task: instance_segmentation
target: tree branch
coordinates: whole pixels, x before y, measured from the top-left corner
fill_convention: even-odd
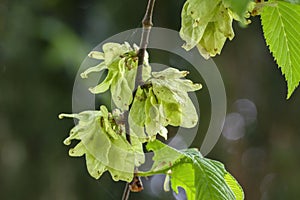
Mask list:
[[[153,25],[152,20],[154,4],[155,4],[155,0],[148,0],[148,3],[145,15],[142,21],[143,27],[140,44],[140,49],[139,49],[137,54],[138,60],[138,64],[137,73],[135,81],[135,91],[133,92],[133,96],[134,98],[136,92],[135,92],[138,87],[144,84],[142,76],[143,74],[143,68],[145,53],[148,45],[150,32]],[[135,171],[135,173],[134,178],[132,182],[126,184],[122,198],[122,200],[128,200],[130,192],[131,191],[138,192],[142,190],[143,188],[142,183],[139,176],[137,176]],[[124,112],[125,127],[126,137],[127,141],[131,144],[130,133],[130,127],[128,121],[129,113],[132,103],[129,107],[129,110]]]
[[[149,36],[151,29],[153,25],[152,21],[153,11],[155,0],[149,0],[148,3],[146,12],[142,22],[143,26],[142,34],[140,44],[140,48],[137,55],[138,57],[138,66],[136,80],[135,84],[135,88],[137,88],[139,86],[144,84],[142,77],[142,73],[144,60],[145,54],[148,44],[149,40]]]
[[[136,77],[135,82],[135,90],[139,86],[144,84],[142,77],[143,71],[143,66],[145,54],[148,45],[150,32],[153,25],[152,21],[153,11],[155,0],[148,0],[148,3],[145,15],[142,21],[143,27],[140,44],[140,49],[139,49],[137,54],[138,60],[138,65]],[[130,130],[129,124],[128,121],[129,113],[132,103],[129,107],[129,110],[124,112],[125,129],[126,135],[126,139],[131,145]],[[133,95],[134,98],[136,92],[134,90]]]

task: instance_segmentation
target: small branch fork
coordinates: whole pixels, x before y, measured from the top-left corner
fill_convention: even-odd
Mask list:
[[[145,53],[148,45],[150,32],[153,25],[152,20],[154,4],[155,4],[155,0],[148,0],[148,3],[145,15],[142,21],[143,27],[140,44],[140,48],[137,53],[138,61],[138,65],[136,78],[135,83],[135,89],[144,84],[142,76],[143,74],[143,68]],[[140,192],[143,188],[142,183],[139,176],[137,176],[135,171],[134,176],[134,178],[132,182],[126,184],[122,198],[122,200],[128,200],[129,198],[130,191]],[[127,141],[131,144],[130,133],[130,129],[128,121],[129,111],[131,106],[130,106],[128,111],[124,112],[125,127],[126,137]],[[133,97],[135,93],[134,91],[133,95]],[[137,169],[134,170],[137,171]]]

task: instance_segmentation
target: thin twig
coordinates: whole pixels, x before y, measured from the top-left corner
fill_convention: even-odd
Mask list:
[[[142,21],[143,27],[140,44],[140,49],[139,49],[137,54],[138,60],[138,64],[137,73],[135,81],[135,90],[139,86],[144,84],[142,77],[143,71],[143,66],[145,54],[148,44],[150,31],[153,25],[152,21],[153,11],[155,0],[148,0],[148,3],[146,12],[144,17]],[[129,106],[129,110],[124,112],[125,129],[126,135],[126,139],[131,145],[130,131],[130,127],[128,122],[129,112],[130,109],[132,104]],[[133,92],[133,97],[135,96],[135,92]]]
[[[127,182],[125,186],[122,198],[122,200],[128,200],[129,198],[130,192],[129,183]]]
[[[143,26],[143,27],[140,44],[140,49],[139,49],[137,54],[138,60],[138,64],[137,73],[135,81],[135,89],[144,84],[142,76],[143,72],[143,68],[145,53],[148,45],[150,32],[153,25],[152,21],[153,11],[155,0],[148,0],[148,3],[146,12],[142,22]],[[143,188],[142,183],[139,176],[137,176],[135,171],[135,176],[133,181],[130,183],[126,184],[122,198],[122,200],[128,200],[131,189],[132,188],[130,184],[132,184],[132,186],[138,186],[136,191],[141,191]],[[128,120],[129,114],[130,109],[132,104],[129,106],[129,110],[124,112],[125,129],[126,135],[126,140],[131,144],[130,132],[130,128]],[[135,92],[133,92],[133,97],[135,96]],[[134,180],[138,180],[139,181],[134,181]]]
[[[135,84],[135,88],[137,88],[139,86],[144,84],[142,77],[142,73],[144,60],[145,54],[148,44],[149,40],[149,36],[151,29],[153,25],[152,21],[153,11],[155,0],[149,0],[148,3],[146,12],[142,22],[143,26],[142,34],[140,44],[140,48],[137,55],[138,57],[138,66],[136,80]]]

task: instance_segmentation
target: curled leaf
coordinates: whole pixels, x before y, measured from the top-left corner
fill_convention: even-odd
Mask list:
[[[188,95],[188,92],[192,92],[201,89],[201,84],[195,84],[190,80],[184,78],[188,73],[185,71],[180,71],[176,69],[172,68],[168,68],[160,72],[153,73],[153,77],[149,80],[153,87],[153,92],[157,99],[158,99],[158,103],[162,103],[166,123],[175,126],[181,126],[187,128],[192,128],[197,124],[198,120],[198,116],[195,108],[193,104]]]
[[[88,78],[88,74],[92,73],[93,72],[99,72],[105,69],[107,69],[107,67],[104,62],[101,62],[101,63],[93,67],[87,69],[87,70],[80,74],[81,78]]]
[[[202,56],[206,59],[210,57],[215,55],[220,54],[225,42],[227,39],[232,40],[234,36],[234,33],[232,28],[232,24],[233,18],[245,24],[250,23],[245,18],[251,17],[247,9],[253,8],[253,4],[249,3],[248,0],[243,2],[239,4],[230,0],[213,0],[215,1],[207,0],[187,0],[183,7],[181,16],[182,18],[180,34],[181,38],[186,42],[183,46],[186,50],[189,50],[196,46]],[[245,13],[244,15],[241,13]]]
[[[91,51],[88,55],[88,57],[93,58],[99,60],[103,60],[104,58],[104,53],[102,52],[95,51]]]
[[[197,46],[199,51],[202,55],[206,59],[210,57],[210,56],[214,56],[221,53],[221,51],[225,43],[226,39],[232,40],[234,36],[234,33],[232,27],[232,23],[233,19],[232,17],[227,10],[223,5],[220,5],[213,20],[210,21],[207,25],[204,33],[200,41]]]
[[[61,114],[59,118],[66,117],[76,118],[79,120],[77,125],[76,125],[71,129],[69,137],[65,139],[64,144],[70,145],[72,140],[79,140],[79,143],[73,148],[69,149],[69,155],[76,157],[85,155],[87,168],[90,175],[97,179],[106,171],[109,171],[112,177],[116,181],[121,180],[129,182],[133,179],[134,167],[144,163],[144,157],[142,143],[135,137],[131,137],[131,144],[128,143],[125,137],[124,128],[120,125],[116,124],[114,117],[103,105],[99,111],[85,111],[78,114]]]
[[[138,47],[131,48],[129,44],[125,42],[124,44],[112,43],[107,43],[103,45],[103,52],[93,51],[88,56],[92,58],[103,60],[101,63],[96,66],[92,67],[81,73],[81,78],[87,78],[89,73],[95,72],[99,72],[107,68],[108,72],[106,78],[101,83],[96,86],[89,89],[92,93],[97,94],[102,93],[110,89],[111,89],[112,100],[117,107],[122,110],[128,110],[133,98],[132,95],[135,85],[135,79],[137,71],[138,64],[137,55]],[[148,54],[146,53],[145,57],[145,61],[143,67],[143,76],[144,80],[148,79],[150,75],[151,69],[148,62]]]
[[[129,115],[129,123],[132,130],[142,141],[150,141],[155,140],[157,133],[166,139],[167,139],[167,130],[165,127],[169,125],[176,126],[181,126],[187,128],[194,127],[198,121],[198,116],[195,108],[191,100],[188,95],[188,92],[199,90],[202,86],[199,84],[195,84],[191,81],[184,78],[188,73],[187,71],[182,71],[172,68],[168,68],[160,72],[152,72],[152,77],[148,80],[144,86],[138,88]]]

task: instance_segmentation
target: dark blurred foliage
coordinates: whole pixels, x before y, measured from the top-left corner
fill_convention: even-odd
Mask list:
[[[68,158],[68,148],[61,143],[74,123],[70,120],[59,121],[57,115],[62,112],[71,112],[72,90],[74,78],[81,62],[92,48],[109,36],[128,29],[140,27],[147,1],[135,0],[131,1],[111,0],[94,1],[90,0],[0,0],[0,7],[0,199],[6,200],[33,199],[48,200],[121,199],[124,183],[114,183],[107,173],[99,180],[95,180],[88,175],[83,158]],[[246,199],[255,200],[296,199],[300,197],[299,183],[300,177],[300,125],[299,121],[300,117],[299,105],[300,101],[300,92],[298,89],[290,100],[286,100],[286,83],[265,45],[258,16],[248,28],[243,28],[235,22],[236,36],[232,42],[227,42],[221,56],[217,56],[214,60],[220,69],[227,90],[228,110],[225,126],[227,132],[237,134],[234,138],[224,134],[208,157],[224,162],[227,168],[241,183],[246,193]],[[156,1],[154,20],[156,26],[180,30],[180,9],[185,1]],[[144,179],[146,190],[139,194],[132,194],[130,199],[172,199],[172,193],[162,193],[162,180],[155,176],[152,181]],[[209,108],[201,115],[201,121],[207,125]],[[204,108],[209,106],[209,101],[204,100]],[[195,141],[195,146],[201,142]]]

